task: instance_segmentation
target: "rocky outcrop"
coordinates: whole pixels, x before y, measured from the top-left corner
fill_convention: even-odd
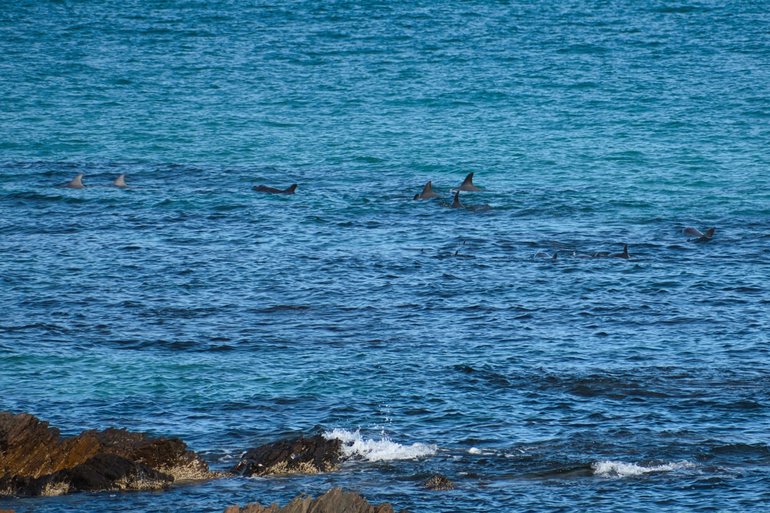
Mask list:
[[[178,439],[152,439],[143,434],[119,429],[109,429],[102,431],[86,431],[75,437],[61,438],[59,430],[31,415],[0,412],[0,495],[58,495],[80,491],[156,490],[164,488],[179,480],[215,478],[205,462]]]
[[[394,509],[388,502],[377,506],[372,505],[358,493],[344,491],[339,488],[333,488],[317,499],[299,496],[294,499],[284,507],[280,507],[275,504],[268,506],[262,506],[258,503],[249,504],[242,507],[236,506],[230,506],[225,509],[225,513],[394,513]],[[400,513],[407,513],[405,509]]]
[[[299,438],[279,441],[248,450],[244,455],[241,460],[231,471],[235,473],[247,476],[262,476],[272,474],[311,474],[331,471],[337,468],[341,459],[341,441],[337,439],[328,440],[319,435],[308,438]]]

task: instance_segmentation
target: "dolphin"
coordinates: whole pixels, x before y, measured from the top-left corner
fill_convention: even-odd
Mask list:
[[[466,177],[462,184],[458,188],[458,190],[463,191],[481,191],[481,189],[477,187],[473,184],[473,178],[474,172],[470,172]]]
[[[297,187],[296,183],[291,185],[287,188],[282,190],[267,186],[263,185],[255,186],[253,188],[254,191],[275,194],[294,194]]]
[[[460,202],[459,197],[459,190],[455,192],[455,193],[453,201],[451,208],[463,208],[463,206]]]
[[[623,252],[619,253],[599,252],[594,253],[592,256],[596,258],[611,257],[620,258],[624,258],[628,259],[630,256],[628,252],[628,244],[624,244]]]
[[[550,255],[546,252],[542,252],[538,251],[534,256],[536,258],[547,258],[553,260],[551,261],[556,261],[558,258],[558,251],[554,251],[553,255]]]
[[[113,182],[113,186],[120,188],[126,188],[127,186],[126,182],[125,181],[125,174],[120,174]]]
[[[696,237],[693,239],[688,239],[688,241],[699,242],[706,242],[710,241],[713,237],[715,233],[715,227],[708,228],[705,233],[702,232],[696,228],[692,227],[687,227],[682,231],[686,235]]]
[[[616,253],[609,255],[611,257],[628,259],[630,256],[628,250],[628,244],[624,244],[623,250],[624,251],[620,253]]]
[[[83,183],[82,184],[82,179],[84,175],[85,174],[81,173],[71,180],[71,181],[64,185],[64,187],[77,189],[81,189],[85,187]]]
[[[413,199],[416,200],[425,199],[429,199],[437,197],[438,195],[437,193],[433,192],[432,187],[432,182],[428,181],[425,185],[421,193],[415,195]]]

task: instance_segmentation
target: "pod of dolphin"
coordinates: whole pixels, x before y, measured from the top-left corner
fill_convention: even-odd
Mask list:
[[[81,189],[86,188],[82,180],[85,174],[81,173],[77,175],[73,178],[74,179],[61,186],[66,188]],[[125,181],[125,174],[120,174],[113,180],[112,185],[118,188],[127,188],[127,185]]]
[[[464,208],[459,198],[460,192],[477,192],[483,190],[473,184],[474,173],[470,172],[457,188],[453,189],[454,193],[451,208]],[[716,227],[711,227],[702,232],[697,228],[689,226],[683,229],[683,234],[690,237],[687,242],[703,243],[711,241],[716,231]],[[298,184],[295,183],[284,189],[263,185],[253,186],[253,191],[271,194],[294,195]],[[421,192],[414,196],[413,200],[427,200],[439,197],[439,194],[433,191],[432,181],[428,181],[424,186]],[[585,256],[597,258],[607,257],[629,259],[630,255],[628,249],[628,244],[624,244],[623,251],[619,253],[597,252]],[[77,189],[82,189],[86,187],[82,181],[84,174],[80,173],[62,187]],[[120,174],[111,184],[116,187],[123,189],[127,188],[124,174]],[[538,258],[549,258],[553,260],[557,259],[559,252],[557,251],[550,255],[541,251],[534,255]],[[577,252],[572,251],[572,256],[577,256]]]

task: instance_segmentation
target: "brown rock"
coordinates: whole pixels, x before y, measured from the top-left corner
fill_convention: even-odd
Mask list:
[[[248,450],[241,460],[231,471],[246,476],[276,474],[294,474],[298,473],[309,474],[332,471],[338,466],[341,458],[341,441],[337,439],[328,440],[319,435],[308,438],[299,438],[279,441]]]
[[[194,453],[179,439],[151,439],[142,434],[119,429],[108,429],[104,431],[86,431],[75,437],[61,439],[59,430],[28,414],[15,415],[0,411],[0,495],[57,495],[77,491],[136,490],[161,489],[167,487],[176,480],[215,478],[203,460]]]
[[[275,504],[266,507],[256,503],[249,504],[242,507],[229,506],[224,513],[395,513],[392,507],[388,502],[374,507],[359,494],[352,492],[346,492],[339,488],[333,488],[315,500],[309,497],[298,496],[282,508]],[[405,509],[400,513],[406,513]]]
[[[205,462],[194,453],[188,450],[185,443],[179,439],[147,439],[144,434],[127,432],[127,430],[111,428],[101,432],[90,432],[99,442],[105,452],[118,455],[170,475],[176,480],[196,480],[214,477]]]
[[[61,441],[59,430],[48,427],[48,422],[43,422],[31,415],[25,414],[14,415],[6,412],[0,412],[0,478],[11,475],[36,478],[79,464],[96,454],[98,450],[98,442],[88,437]]]

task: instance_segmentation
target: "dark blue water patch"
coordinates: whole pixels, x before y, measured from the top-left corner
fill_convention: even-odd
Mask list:
[[[46,323],[34,323],[34,324],[15,326],[0,326],[0,331],[7,333],[11,333],[27,331],[34,331],[39,330],[48,333],[64,333],[68,330],[64,327],[59,325]]]
[[[765,444],[746,444],[740,443],[726,444],[722,444],[718,441],[710,440],[703,445],[709,447],[708,451],[703,453],[700,457],[704,460],[715,464],[719,463],[726,464],[738,462],[747,463],[751,463],[757,465],[766,465],[770,460],[770,448]]]
[[[687,5],[680,5],[678,6],[668,6],[655,8],[655,12],[666,14],[688,14],[702,12],[707,12],[711,9],[703,6]]]

